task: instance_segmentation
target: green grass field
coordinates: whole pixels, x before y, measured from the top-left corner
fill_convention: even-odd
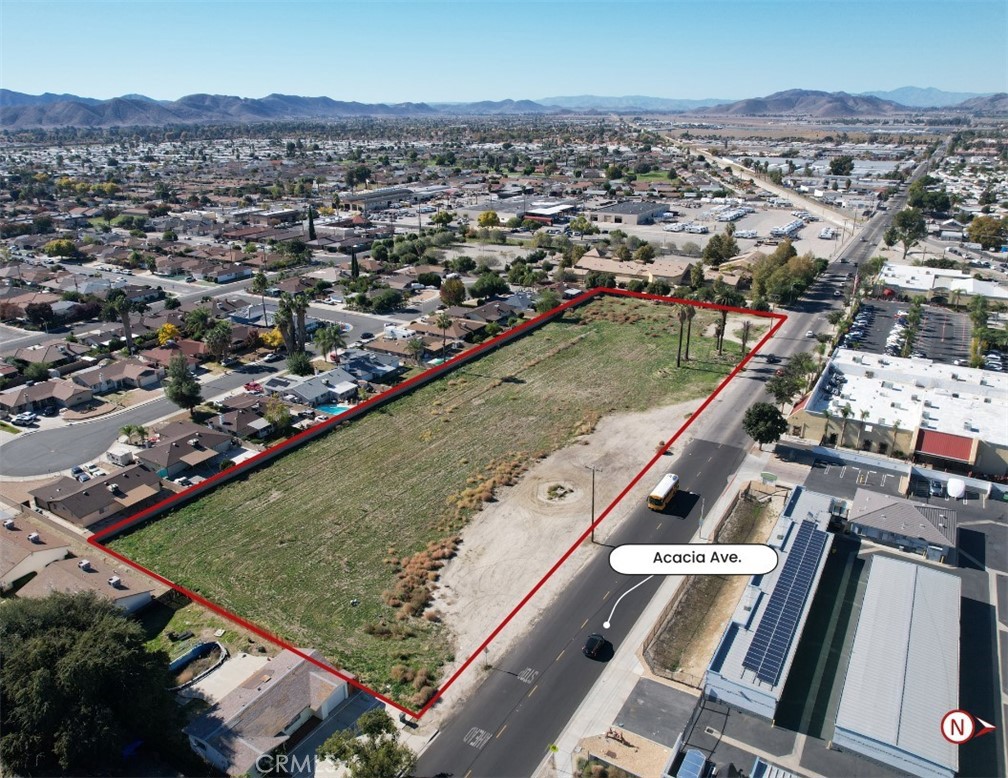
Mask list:
[[[702,331],[718,314],[700,309],[693,323],[692,360],[681,369],[674,368],[679,325],[668,306],[628,299],[603,298],[587,304],[534,333],[393,402],[180,509],[111,542],[114,549],[299,646],[315,647],[373,687],[409,704],[420,705],[433,693],[440,667],[452,657],[450,634],[424,606],[441,566],[452,553],[459,530],[497,486],[514,482],[525,467],[592,429],[599,418],[612,411],[634,411],[708,395],[729,369],[731,356],[717,357]]]

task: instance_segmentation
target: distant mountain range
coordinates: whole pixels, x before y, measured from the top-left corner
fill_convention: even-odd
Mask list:
[[[185,124],[252,123],[299,120],[330,120],[357,117],[405,117],[535,115],[581,112],[661,112],[708,116],[802,116],[826,119],[881,116],[918,111],[922,109],[884,98],[880,94],[901,94],[914,101],[947,101],[961,94],[908,87],[889,93],[855,95],[808,90],[789,90],[764,97],[730,102],[715,100],[683,100],[637,96],[614,97],[584,96],[554,97],[537,100],[511,100],[458,103],[365,103],[340,101],[327,97],[309,97],[275,94],[262,98],[244,98],[224,95],[192,94],[171,102],[134,94],[103,100],[64,94],[29,95],[0,88],[0,127],[11,129],[77,127],[159,126]],[[944,110],[962,110],[977,113],[1008,113],[1005,94],[973,96],[963,102],[944,106]]]
[[[609,111],[622,112],[635,111],[658,112],[678,112],[727,103],[727,99],[683,99],[661,98],[635,95],[618,97],[609,97],[589,95],[540,98],[536,102],[542,105],[558,107],[573,111]]]
[[[964,102],[972,98],[990,96],[985,93],[957,92],[949,92],[930,87],[926,88],[908,86],[888,91],[872,91],[861,93],[862,95],[878,97],[884,100],[892,101],[904,106],[921,108],[936,107],[950,107]]]

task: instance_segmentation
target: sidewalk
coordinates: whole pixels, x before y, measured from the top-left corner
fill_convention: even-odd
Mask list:
[[[616,648],[616,653],[557,739],[555,752],[545,758],[535,773],[536,777],[543,778],[554,774],[568,775],[576,757],[584,755],[577,752],[580,740],[585,737],[604,734],[613,722],[638,681],[647,672],[638,655],[644,640],[683,580],[684,576],[670,576],[662,584],[623,642]],[[758,478],[772,456],[772,452],[755,449],[749,453],[741,466],[706,516],[691,542],[701,542],[700,537],[708,537],[728,512],[738,492],[739,485]]]

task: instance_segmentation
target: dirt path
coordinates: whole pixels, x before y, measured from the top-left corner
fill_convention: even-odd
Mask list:
[[[446,681],[513,608],[588,527],[591,504],[591,466],[596,467],[596,511],[600,514],[656,451],[662,439],[667,440],[703,401],[697,400],[640,413],[610,415],[601,420],[594,432],[533,466],[516,485],[500,492],[497,502],[487,505],[463,532],[459,556],[445,568],[433,602],[455,636],[456,658],[442,676]],[[488,647],[490,663],[502,655],[536,622],[546,607],[602,546],[582,544]],[[436,707],[423,720],[424,725],[433,724],[461,703],[483,678],[482,656],[451,686]],[[596,540],[604,541],[653,485],[648,474],[597,529]],[[688,433],[675,443],[678,450],[692,438]]]

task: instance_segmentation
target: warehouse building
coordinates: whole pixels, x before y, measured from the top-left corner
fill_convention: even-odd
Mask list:
[[[960,580],[956,576],[905,561],[874,555],[837,714],[833,743],[915,776],[940,778],[953,778],[958,768],[958,748],[940,736],[940,723],[945,712],[959,707],[959,656]]]
[[[669,208],[666,203],[655,202],[623,201],[604,206],[587,212],[588,217],[592,222],[602,224],[631,225],[644,225],[653,223],[655,218],[666,212]]]
[[[828,553],[833,537],[826,530],[832,516],[842,513],[846,505],[832,497],[796,487],[767,542],[778,554],[778,566],[768,574],[752,576],[721,639],[705,675],[704,692],[707,697],[773,721]]]

